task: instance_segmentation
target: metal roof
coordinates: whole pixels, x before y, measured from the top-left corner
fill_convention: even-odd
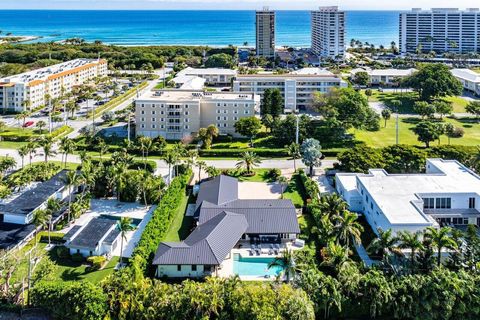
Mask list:
[[[221,175],[214,178],[213,180],[207,181],[201,184],[199,194],[198,193],[196,204],[198,208],[203,201],[206,201],[216,205],[220,205],[228,202],[233,201],[238,199],[238,180],[234,178],[225,175]]]
[[[116,222],[115,220],[105,218],[97,217],[92,219],[77,233],[73,236],[71,240],[67,245],[67,247],[78,247],[90,249],[95,249],[99,244],[102,239],[108,238],[109,234],[115,230]]]
[[[40,206],[49,198],[66,186],[66,174],[69,170],[63,170],[51,178],[51,179],[40,184],[34,188],[25,192],[7,204],[0,206],[0,213],[15,215],[27,215]]]
[[[245,232],[248,226],[244,215],[223,211],[207,222],[197,227],[184,241],[175,243],[167,242],[162,242],[158,248],[153,261],[153,265],[197,264],[210,265],[219,265],[226,257]]]

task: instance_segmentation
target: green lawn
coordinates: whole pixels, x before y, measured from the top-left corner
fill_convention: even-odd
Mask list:
[[[241,182],[274,182],[269,176],[268,174],[271,169],[265,169],[261,168],[263,169],[253,169],[253,170],[256,174],[253,176],[245,176],[241,175],[242,171],[238,170],[234,173],[232,172],[231,176],[235,177],[236,178]],[[232,169],[233,171],[236,169]]]
[[[379,101],[390,107],[393,100],[399,100],[402,104],[399,111],[402,114],[411,114],[415,113],[413,109],[414,104],[418,98],[418,94],[414,92],[403,92],[403,93],[399,91],[395,92],[380,92],[377,90],[372,90],[373,94],[369,99],[369,101],[375,102]],[[447,97],[445,100],[452,102],[453,106],[453,113],[465,113],[465,108],[468,103],[469,102],[460,97]],[[364,89],[362,92],[365,93]]]
[[[476,71],[474,72],[480,73],[480,67],[475,67],[477,68],[471,68],[471,70]]]
[[[363,142],[372,147],[383,147],[397,143],[396,142],[396,132],[395,119],[393,118],[387,121],[387,125],[385,128],[382,120],[380,131],[372,132],[360,130],[351,130],[350,132],[354,134],[356,139]],[[451,138],[451,144],[456,145],[476,146],[480,144],[480,124],[473,119],[460,119],[458,120],[446,118],[443,121],[452,123],[456,126],[465,129],[465,135],[461,138]],[[418,141],[416,136],[412,131],[416,123],[421,119],[413,118],[400,118],[399,125],[399,144],[405,144],[423,146],[424,144]],[[441,144],[448,144],[448,138],[445,136],[441,136]],[[431,143],[432,146],[437,145],[437,141]]]
[[[284,193],[284,199],[290,199],[297,208],[303,207],[304,204],[300,191],[302,187],[301,183],[300,178],[298,175],[294,175],[291,179],[287,188]]]
[[[175,242],[183,240],[188,236],[191,230],[193,223],[193,217],[185,217],[186,210],[188,203],[189,197],[185,194],[175,214],[175,216],[165,237],[163,240],[169,242]]]
[[[28,144],[28,142],[24,142],[6,141],[0,141],[0,149],[17,149],[24,145]]]
[[[53,252],[49,253],[49,258],[56,263],[57,269],[55,275],[55,280],[66,281],[76,281],[85,280],[89,281],[93,283],[98,283],[113,272],[116,265],[118,263],[119,257],[113,257],[107,264],[103,269],[97,271],[89,272],[86,271],[87,265],[85,262],[73,262],[70,258],[64,259],[58,258]]]

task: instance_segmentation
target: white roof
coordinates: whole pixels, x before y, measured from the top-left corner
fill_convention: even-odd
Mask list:
[[[23,83],[28,83],[35,80],[47,80],[49,76],[57,74],[90,64],[100,62],[96,59],[76,59],[66,62],[62,63],[39,69],[8,77],[0,79],[0,82]]]
[[[307,67],[309,68],[304,68],[291,72],[291,74],[302,75],[323,75],[331,76],[335,75],[331,72],[323,68],[313,67]]]
[[[468,81],[478,83],[480,83],[480,74],[477,73],[472,70],[468,69],[452,69],[451,71],[452,75],[458,78]]]
[[[394,68],[386,69],[378,69],[362,68],[352,69],[351,74],[355,74],[359,72],[366,72],[371,76],[393,76],[403,77],[408,76],[417,71],[417,70],[413,68],[409,69],[392,69]]]
[[[151,101],[155,103],[162,101],[168,102],[183,101],[217,100],[232,100],[253,101],[259,100],[259,96],[251,93],[244,93],[222,92],[206,92],[199,90],[191,90],[173,89],[175,90],[170,90],[148,91],[138,98],[137,101]]]
[[[218,68],[196,68],[188,67],[184,69],[177,73],[177,76],[194,75],[198,76],[205,75],[222,75],[235,76],[237,73],[237,71],[232,69]]]
[[[180,85],[180,89],[189,90],[199,90],[203,89],[206,80],[203,78],[195,76],[178,76],[174,78],[171,81],[178,85]]]
[[[363,186],[391,224],[423,224],[429,222],[428,217],[422,213],[423,203],[422,197],[427,197],[431,195],[444,196],[458,194],[480,194],[480,177],[458,162],[453,160],[431,159],[427,159],[427,174],[389,174],[381,169],[374,169],[369,171],[369,174],[355,174],[356,179],[352,179],[352,174],[337,174],[337,178],[346,189],[351,192],[356,188],[357,183]]]

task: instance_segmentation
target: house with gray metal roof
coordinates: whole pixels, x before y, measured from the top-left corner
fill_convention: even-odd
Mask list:
[[[70,231],[65,234],[64,238],[66,241],[65,246],[69,249],[71,254],[80,254],[85,257],[93,256],[108,255],[117,247],[120,237],[120,232],[117,227],[117,221],[113,219],[99,217],[95,217],[86,224],[82,226],[74,226]]]
[[[157,277],[201,277],[215,274],[225,261],[231,259],[231,250],[243,244],[256,243],[284,243],[294,241],[300,232],[295,208],[291,200],[275,199],[256,200],[248,199],[239,199],[238,192],[238,179],[222,175],[201,184],[196,204],[195,217],[198,226],[184,241],[172,243],[168,242],[162,242],[157,249],[153,262],[157,269],[156,273]]]
[[[61,200],[65,198],[68,194],[68,188],[66,188],[66,176],[67,170],[63,170],[50,179],[37,185],[33,188],[23,193],[9,202],[8,203],[0,204],[0,222],[4,223],[26,225],[32,222],[34,211],[45,208],[48,199],[53,198]]]

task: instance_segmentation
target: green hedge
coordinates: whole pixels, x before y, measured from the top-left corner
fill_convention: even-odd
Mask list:
[[[282,149],[276,149],[254,148],[249,148],[247,149],[219,149],[199,150],[199,156],[204,157],[237,157],[235,158],[241,157],[242,153],[247,152],[252,152],[256,154],[261,157],[288,157],[288,153],[287,153],[286,149],[280,148]]]
[[[8,131],[6,132],[0,133],[0,140],[4,141],[17,142],[26,142],[30,140],[32,136],[32,134],[30,130],[25,130],[25,133],[21,133]]]
[[[103,105],[96,108],[95,109],[94,111],[90,111],[87,113],[87,117],[91,117],[92,116],[92,112],[95,112],[95,116],[98,116],[107,111],[116,107],[122,103],[136,94],[138,88],[138,90],[140,90],[146,87],[149,84],[146,82],[144,82],[139,85],[130,89],[123,94],[109,101]]]
[[[319,199],[319,190],[318,185],[314,180],[307,176],[303,170],[300,170],[298,175],[299,175],[304,191],[303,196],[306,198],[304,199],[305,203],[317,202]]]
[[[151,219],[147,224],[142,234],[139,242],[132,255],[132,260],[136,263],[139,256],[142,265],[138,266],[147,272],[150,266],[158,246],[167,233],[169,229],[176,211],[180,205],[186,190],[186,186],[191,178],[192,172],[190,168],[183,174],[173,179],[170,185],[164,194],[159,205],[154,211]]]
[[[64,125],[59,128],[51,132],[53,133],[48,134],[49,137],[54,138],[54,139],[68,134],[74,131],[74,129],[69,126],[65,125]]]
[[[141,160],[134,160],[132,164],[128,167],[128,169],[133,170],[143,170],[145,167],[145,163]],[[157,164],[155,161],[151,160],[147,160],[146,163],[146,170],[152,173],[154,173],[157,168]],[[103,159],[103,164],[106,166],[110,166],[112,162],[111,161],[110,159]],[[100,163],[100,160],[94,159],[90,161],[95,165]]]
[[[63,240],[64,233],[56,232],[50,232],[50,242],[53,243],[58,244],[62,244],[66,241]],[[39,240],[39,241],[44,243],[48,243],[48,239],[49,239],[47,231],[43,231],[38,234]]]

